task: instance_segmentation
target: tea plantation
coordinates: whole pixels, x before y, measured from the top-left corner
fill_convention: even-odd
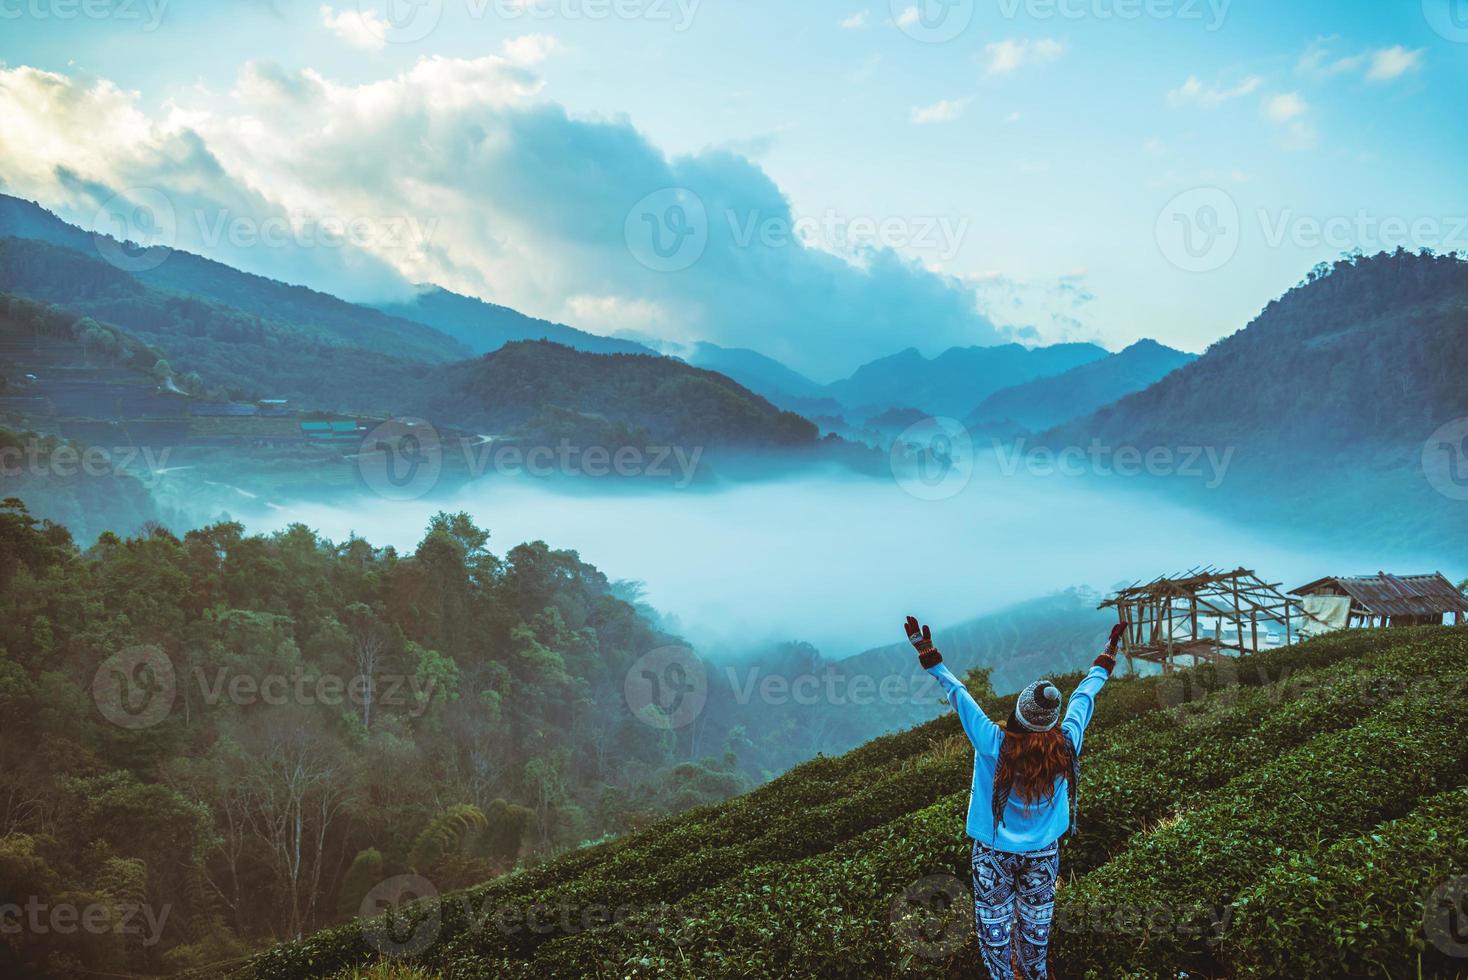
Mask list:
[[[1468,627],[1343,632],[1218,666],[1145,679],[1115,678],[1102,693],[1083,757],[1079,833],[1064,843],[1050,967],[1060,977],[1452,977],[1468,975],[1468,940],[1462,910],[1468,906]],[[913,730],[879,739],[841,757],[814,759],[746,796],[663,821],[640,833],[573,852],[537,867],[400,909],[394,920],[344,925],[262,953],[233,975],[261,980],[363,976],[384,980],[428,978],[982,976],[972,931],[962,811],[967,803],[972,755],[952,713]],[[979,701],[996,720],[1007,714],[1010,698],[986,694]]]

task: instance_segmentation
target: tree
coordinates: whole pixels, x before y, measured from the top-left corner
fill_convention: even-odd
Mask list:
[[[336,744],[321,728],[319,717],[300,705],[262,711],[238,727],[230,755],[243,795],[242,805],[247,826],[264,850],[264,858],[276,883],[279,935],[298,937],[318,919],[327,842],[333,838],[337,821],[342,818],[349,791],[347,767]]]
[[[347,609],[348,623],[351,636],[355,671],[353,681],[361,695],[361,721],[364,729],[370,730],[376,680],[387,645],[387,635],[386,630],[369,607],[363,603],[354,603]]]

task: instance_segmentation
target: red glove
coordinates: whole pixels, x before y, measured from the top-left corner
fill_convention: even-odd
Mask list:
[[[1121,621],[1113,627],[1109,636],[1107,648],[1093,662],[1093,666],[1100,666],[1107,670],[1108,674],[1113,673],[1117,662],[1115,655],[1117,647],[1129,624],[1127,621]]]
[[[1114,651],[1119,643],[1130,623],[1123,620],[1114,626],[1111,631],[1109,636],[1107,649]]]
[[[920,664],[924,669],[928,669],[942,662],[941,655],[932,642],[929,628],[925,625],[920,626],[915,617],[909,616],[905,620],[905,630],[909,640],[917,651],[919,655]]]

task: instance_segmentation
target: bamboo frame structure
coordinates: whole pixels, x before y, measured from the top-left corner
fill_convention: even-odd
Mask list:
[[[1127,586],[1100,604],[1099,608],[1116,608],[1119,620],[1130,624],[1122,639],[1121,652],[1127,656],[1129,668],[1136,659],[1160,664],[1165,672],[1203,662],[1215,662],[1260,650],[1260,626],[1275,623],[1283,626],[1283,646],[1295,643],[1298,627],[1308,620],[1320,621],[1304,611],[1300,600],[1278,591],[1280,583],[1269,583],[1259,578],[1253,570],[1241,568],[1223,572],[1210,566]],[[1203,617],[1217,618],[1211,631],[1202,626]]]

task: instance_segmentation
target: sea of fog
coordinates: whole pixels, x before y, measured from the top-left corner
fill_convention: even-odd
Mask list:
[[[469,484],[452,496],[403,502],[363,494],[348,508],[281,500],[252,514],[235,514],[253,531],[272,531],[298,521],[339,542],[354,532],[375,544],[412,550],[434,512],[464,510],[492,534],[490,548],[500,555],[522,541],[541,539],[556,548],[574,549],[611,578],[644,582],[646,602],[676,620],[677,631],[706,655],[718,657],[773,640],[806,640],[834,659],[901,638],[901,621],[908,612],[940,626],[1075,585],[1102,590],[1195,566],[1248,567],[1288,588],[1325,574],[1375,571],[1383,557],[1339,534],[1334,545],[1300,545],[1112,484],[1059,476],[1007,475],[979,466],[965,485],[939,500],[926,488],[891,479],[824,472],[713,489],[587,493],[585,480],[574,494],[537,480],[494,477]]]

